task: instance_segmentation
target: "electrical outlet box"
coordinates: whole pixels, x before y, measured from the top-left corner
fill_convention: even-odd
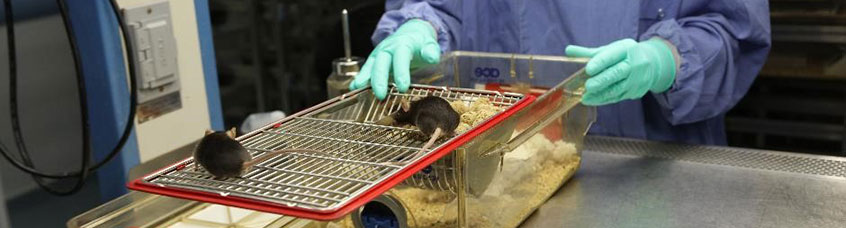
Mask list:
[[[138,86],[138,120],[143,122],[164,114],[181,108],[180,83],[178,70],[176,41],[173,30],[170,7],[168,1],[157,1],[125,8],[123,12],[129,31],[130,36],[128,40],[134,44],[135,49],[133,53],[136,57],[136,70]]]

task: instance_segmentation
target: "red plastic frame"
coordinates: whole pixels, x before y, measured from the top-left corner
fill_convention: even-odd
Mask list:
[[[403,181],[409,177],[485,131],[496,125],[534,101],[536,97],[532,95],[524,95],[526,96],[511,107],[495,116],[486,122],[467,132],[417,162],[412,164],[384,181],[376,185],[348,203],[333,211],[318,211],[299,208],[263,201],[254,200],[235,196],[222,196],[217,194],[186,189],[165,187],[143,182],[144,178],[151,174],[146,175],[127,184],[129,189],[185,199],[207,202],[272,213],[282,214],[302,218],[327,221],[340,218],[358,208]],[[327,106],[331,102],[327,102],[319,106]],[[292,116],[298,116],[306,110]]]

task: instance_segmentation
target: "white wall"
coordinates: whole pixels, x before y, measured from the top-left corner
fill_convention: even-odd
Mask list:
[[[179,74],[181,86],[182,108],[176,111],[146,122],[137,125],[136,132],[138,138],[141,162],[148,161],[163,154],[191,143],[202,137],[204,130],[210,128],[210,123],[202,64],[196,20],[193,1],[185,0],[171,0],[169,1],[178,57]],[[119,0],[119,4],[123,7],[138,5],[150,2],[156,2],[160,0]]]

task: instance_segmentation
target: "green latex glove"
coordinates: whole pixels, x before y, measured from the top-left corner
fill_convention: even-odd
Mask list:
[[[393,68],[393,80],[399,92],[406,92],[410,85],[410,70],[426,65],[439,63],[440,47],[437,42],[435,30],[429,22],[417,19],[413,19],[403,24],[392,34],[379,43],[371,53],[360,71],[350,85],[350,90],[362,88],[370,84],[373,92],[378,99],[384,99],[387,94],[389,69]]]
[[[566,55],[574,57],[591,57],[584,70],[590,76],[585,85],[586,91],[582,98],[582,104],[594,106],[615,103],[627,99],[638,99],[645,95],[648,90],[654,93],[660,93],[668,90],[675,80],[675,71],[676,65],[672,51],[668,45],[661,39],[654,38],[646,41],[640,42],[630,39],[619,40],[607,45],[596,48],[589,48],[572,45],[566,47]]]

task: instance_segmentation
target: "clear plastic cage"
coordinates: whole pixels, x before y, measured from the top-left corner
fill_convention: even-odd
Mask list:
[[[580,105],[586,77],[583,68],[587,60],[564,57],[468,52],[459,51],[444,55],[441,64],[413,71],[412,83],[448,88],[462,88],[536,95],[537,99],[531,104],[434,163],[374,200],[345,217],[335,221],[319,223],[316,227],[381,227],[387,225],[398,227],[516,227],[553,194],[559,187],[573,175],[580,165],[583,137],[595,118],[595,108]],[[322,114],[324,118],[349,118],[342,110]]]

